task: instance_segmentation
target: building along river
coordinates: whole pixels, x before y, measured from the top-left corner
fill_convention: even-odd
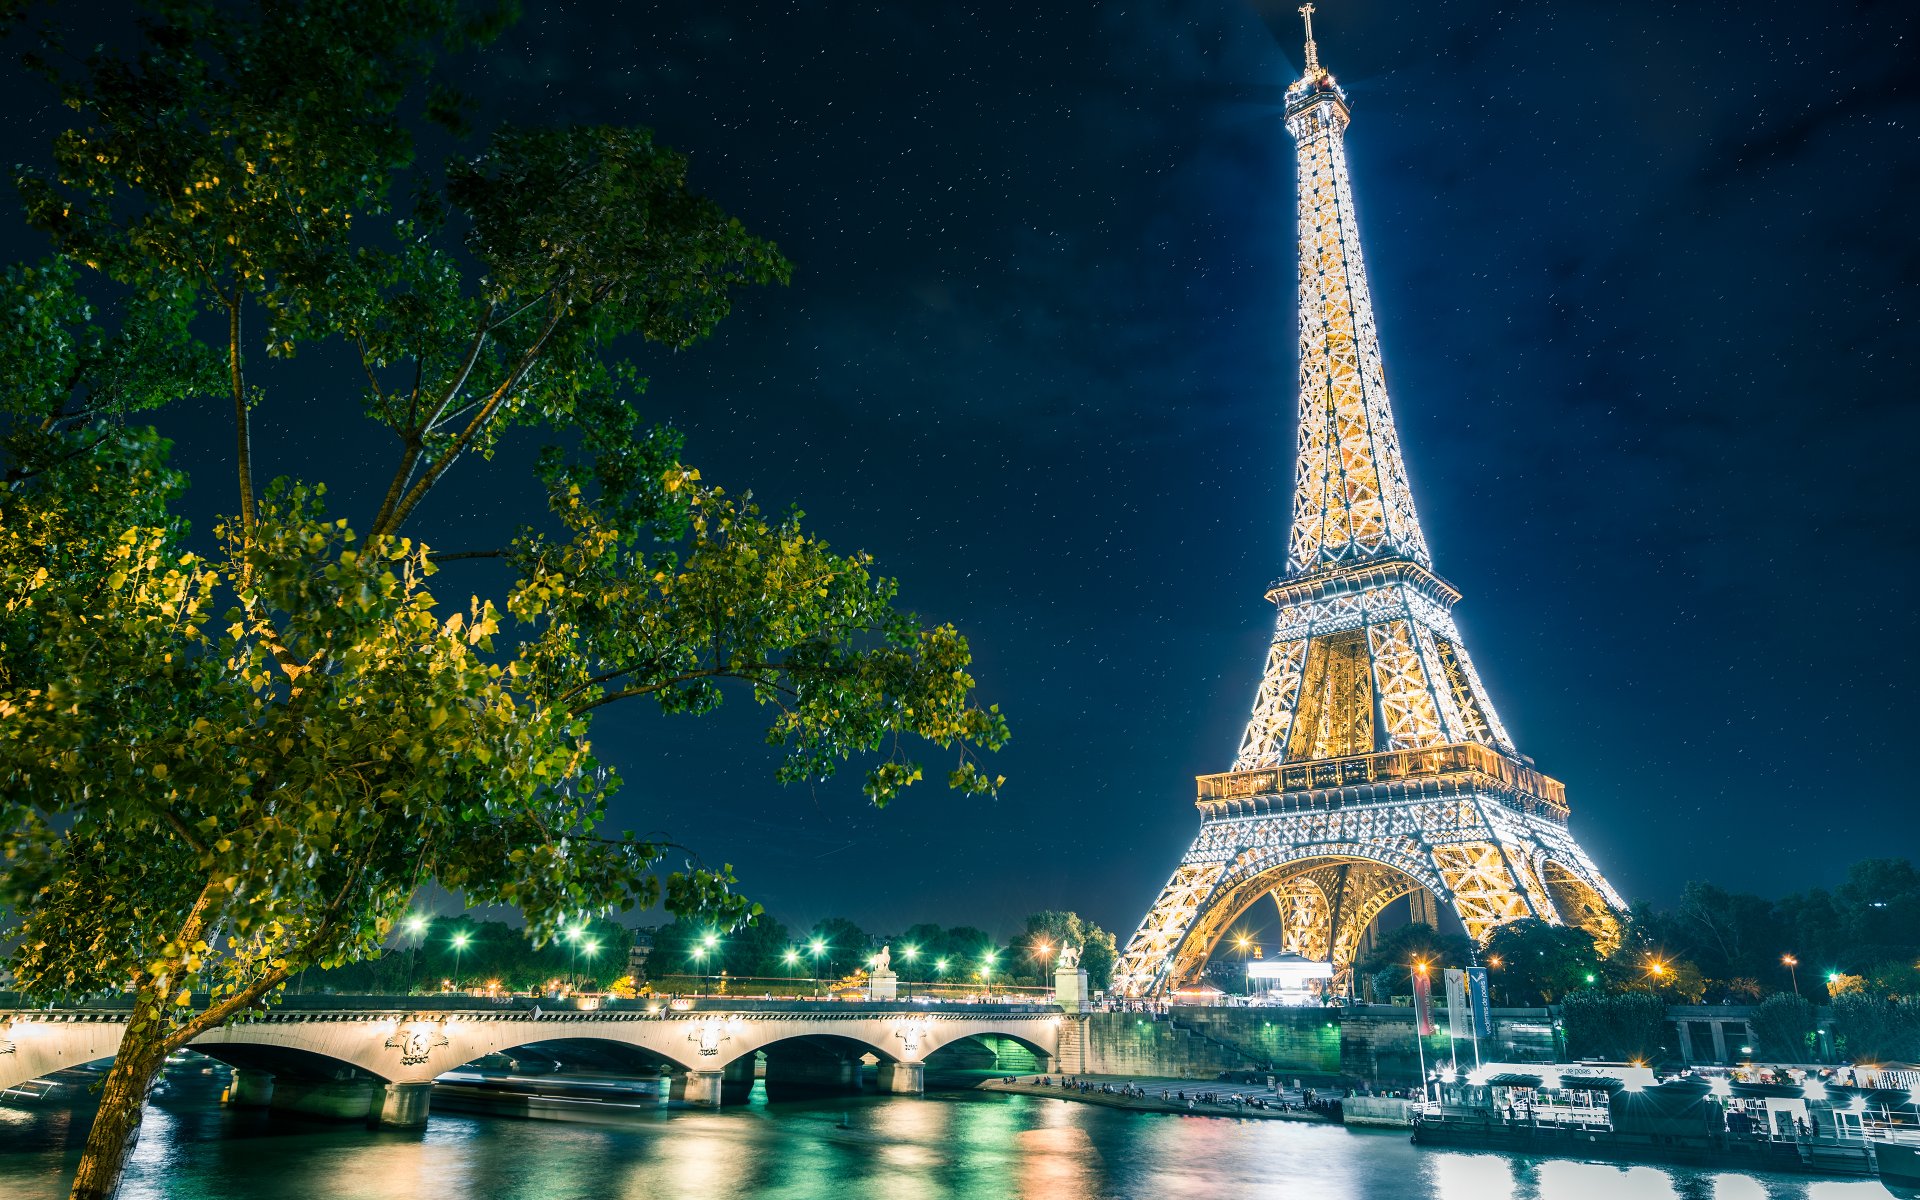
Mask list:
[[[1415,1147],[1404,1132],[1280,1122],[1145,1114],[1032,1096],[961,1091],[932,1093],[922,1099],[857,1096],[769,1104],[757,1087],[750,1103],[718,1112],[664,1107],[626,1112],[606,1122],[533,1121],[436,1112],[423,1132],[387,1133],[222,1108],[216,1090],[181,1091],[150,1108],[122,1200],[454,1200],[574,1200],[765,1197],[795,1200],[858,1198],[1147,1198],[1284,1196],[1291,1200],[1666,1200],[1886,1200],[1879,1182],[1651,1166],[1627,1166]],[[0,1107],[0,1195],[10,1200],[59,1200],[65,1196],[85,1129],[85,1109]]]

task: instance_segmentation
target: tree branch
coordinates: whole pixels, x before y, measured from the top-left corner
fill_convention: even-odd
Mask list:
[[[242,530],[247,539],[251,541],[256,519],[254,493],[251,471],[250,420],[247,406],[243,373],[241,341],[243,294],[236,274],[234,294],[229,303],[230,377],[235,407],[238,471],[238,481],[241,497]]]
[[[557,304],[548,321],[509,376],[489,396],[484,406],[455,438],[445,452],[412,486],[398,504],[389,513],[385,522],[376,526],[376,535],[390,535],[396,532],[419,503],[473,441],[498,409],[529,371],[565,313],[565,306]]]

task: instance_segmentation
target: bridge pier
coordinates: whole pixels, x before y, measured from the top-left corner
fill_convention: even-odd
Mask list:
[[[877,1069],[877,1082],[880,1092],[901,1095],[923,1095],[925,1091],[925,1061],[893,1061],[881,1060]]]
[[[695,1106],[717,1108],[722,1105],[723,1095],[724,1073],[721,1069],[688,1069],[673,1078],[669,1099]]]
[[[270,1072],[260,1070],[235,1067],[233,1071],[225,1102],[231,1107],[246,1109],[264,1109],[271,1106],[275,1089],[275,1076]]]
[[[350,1077],[321,1080],[281,1078],[273,1082],[269,1107],[274,1111],[334,1120],[353,1121],[366,1119],[379,1081]]]
[[[748,1053],[728,1064],[722,1071],[722,1102],[726,1105],[744,1104],[749,1101],[756,1081],[757,1063],[757,1053]]]
[[[380,1129],[408,1129],[424,1127],[429,1119],[433,1083],[429,1082],[387,1083],[375,1085],[367,1116],[368,1126]]]

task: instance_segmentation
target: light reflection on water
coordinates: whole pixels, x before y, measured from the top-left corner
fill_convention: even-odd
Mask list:
[[[875,1197],[898,1200],[1280,1197],[1295,1200],[1886,1200],[1876,1181],[1741,1175],[1681,1168],[1528,1160],[1502,1154],[1422,1150],[1401,1134],[1276,1122],[1146,1115],[1034,1097],[960,1095],[919,1101],[864,1098],[770,1105],[761,1101],[718,1113],[662,1110],[610,1125],[437,1115],[423,1134],[374,1133],[339,1126],[291,1125],[204,1104],[151,1109],[123,1193],[124,1200],[454,1200],[549,1200],[766,1197],[775,1200]],[[81,1124],[64,1110],[0,1110],[0,1195],[12,1200],[60,1200],[69,1181]]]

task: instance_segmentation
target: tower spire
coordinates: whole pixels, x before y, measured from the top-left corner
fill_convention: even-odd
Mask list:
[[[1297,11],[1302,15],[1305,28],[1305,71],[1308,76],[1316,76],[1322,72],[1312,31],[1311,18],[1316,9],[1312,2],[1301,6]]]

